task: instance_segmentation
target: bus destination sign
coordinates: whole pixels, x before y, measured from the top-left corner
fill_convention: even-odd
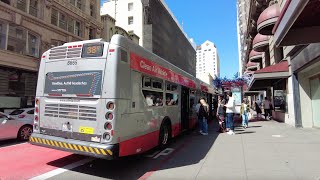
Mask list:
[[[46,77],[45,86],[45,91],[43,91],[47,94],[61,94],[84,95],[89,96],[100,95],[101,93],[101,87],[102,71],[72,71],[70,72],[51,72],[47,73]]]

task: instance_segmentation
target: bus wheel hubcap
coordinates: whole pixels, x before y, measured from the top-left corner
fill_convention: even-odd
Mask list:
[[[169,134],[168,129],[168,127],[166,126],[164,126],[163,131],[163,139],[162,143],[164,146],[167,142]]]

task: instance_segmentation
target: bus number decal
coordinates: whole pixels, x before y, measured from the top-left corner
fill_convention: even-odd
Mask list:
[[[71,60],[67,62],[67,65],[77,65],[77,61],[75,60]]]

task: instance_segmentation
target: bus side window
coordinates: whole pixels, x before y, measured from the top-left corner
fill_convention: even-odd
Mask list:
[[[146,90],[142,90],[144,96],[147,104],[149,106],[163,106],[163,93],[161,92],[152,91]]]
[[[126,62],[128,62],[128,56],[127,51],[126,51],[122,49],[121,48],[121,52],[120,57],[121,61]]]

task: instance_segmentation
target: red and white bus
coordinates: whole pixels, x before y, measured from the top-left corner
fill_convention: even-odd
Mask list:
[[[44,53],[41,60],[36,95],[34,126],[34,132],[30,139],[31,144],[53,148],[85,155],[108,159],[112,159],[144,152],[158,146],[165,146],[171,138],[175,137],[185,130],[192,128],[196,125],[196,114],[193,107],[200,96],[212,97],[213,89],[207,84],[201,82],[191,75],[127,39],[119,35],[114,35],[109,43],[100,39],[67,43],[62,46],[52,48]]]

